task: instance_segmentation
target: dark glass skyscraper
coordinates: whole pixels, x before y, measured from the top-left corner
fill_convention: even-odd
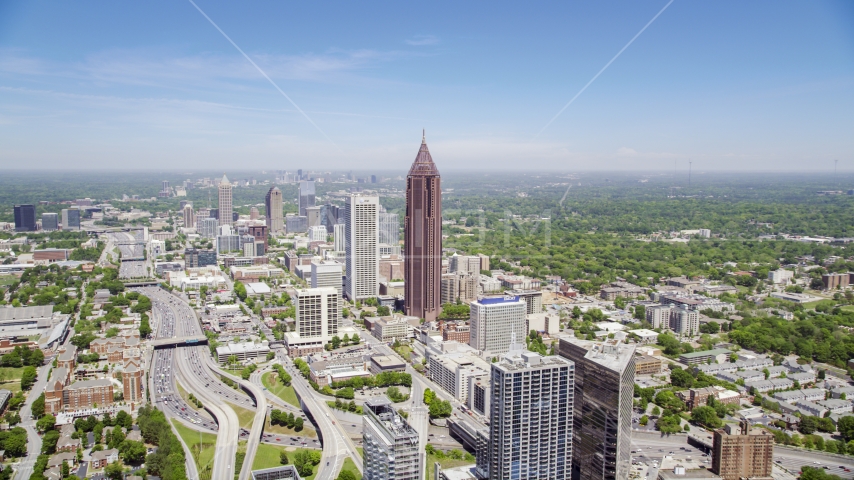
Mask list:
[[[23,205],[14,205],[14,211],[15,231],[36,231],[36,223],[35,206],[31,204],[25,204]]]
[[[635,346],[622,343],[620,339],[601,342],[561,339],[559,343],[559,355],[575,363],[575,389],[573,407],[572,480],[620,480],[628,478],[631,467],[630,453],[635,364]]]
[[[407,315],[423,318],[427,321],[435,321],[440,313],[442,227],[440,174],[430,155],[425,138],[422,136],[422,144],[407,176],[406,209],[404,229],[405,243],[404,247],[405,257],[404,269],[405,281],[405,306]]]

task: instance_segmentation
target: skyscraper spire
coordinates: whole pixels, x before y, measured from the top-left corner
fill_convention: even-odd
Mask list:
[[[404,256],[405,304],[406,313],[430,321],[437,320],[440,311],[441,246],[442,242],[441,221],[441,198],[440,175],[426,144],[426,132],[422,130],[422,143],[407,177]]]

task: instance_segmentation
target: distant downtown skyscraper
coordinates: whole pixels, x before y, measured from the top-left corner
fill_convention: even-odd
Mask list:
[[[15,231],[36,231],[36,213],[35,206],[31,204],[25,204],[23,205],[14,205],[14,211]]]
[[[345,236],[346,270],[345,295],[352,301],[378,296],[379,255],[378,240],[378,223],[379,197],[372,195],[363,195],[355,194],[347,198],[345,208]]]
[[[47,212],[42,214],[42,229],[45,231],[53,231],[58,230],[59,221],[57,213],[49,213]]]
[[[489,479],[502,480],[550,479],[570,480],[573,451],[573,430],[574,364],[570,361],[558,356],[544,356],[524,349],[524,344],[514,344],[500,361],[491,365],[491,417],[488,455],[478,456],[481,461],[486,460],[488,465],[478,464],[477,469]]]
[[[379,243],[391,245],[399,245],[399,231],[400,227],[399,222],[399,217],[397,213],[391,213],[387,212],[382,208],[379,217]]]
[[[283,204],[281,191],[275,185],[266,193],[265,202],[266,209],[265,213],[266,219],[266,224],[270,233],[281,233],[284,229]]]
[[[442,231],[441,220],[442,216],[440,174],[430,154],[423,135],[422,144],[407,176],[406,207],[404,230],[404,246],[405,306],[407,315],[423,318],[427,321],[435,321],[440,314]]]
[[[80,230],[81,226],[81,210],[77,208],[70,208],[68,209],[62,209],[61,212],[62,230]]]
[[[635,346],[626,344],[619,339],[597,342],[578,340],[561,339],[559,343],[559,355],[575,363],[575,392],[574,397],[572,478],[595,480],[620,480],[629,478],[631,466],[631,434],[635,368]]]
[[[218,217],[220,226],[233,224],[233,209],[232,186],[225,174],[224,173],[218,188],[219,200]]]
[[[299,186],[299,216],[307,216],[306,208],[315,206],[316,197],[315,196],[315,181],[300,181]]]

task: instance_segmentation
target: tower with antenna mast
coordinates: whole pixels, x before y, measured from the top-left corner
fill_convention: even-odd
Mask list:
[[[691,176],[692,164],[692,160],[689,160],[689,164],[688,181],[688,186],[690,189],[691,185]]]

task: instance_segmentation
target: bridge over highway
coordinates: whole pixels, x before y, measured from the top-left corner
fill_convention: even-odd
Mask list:
[[[149,344],[153,346],[154,349],[173,348],[177,347],[206,345],[208,342],[207,338],[203,335],[198,335],[196,336],[187,336],[157,339],[150,341]]]

